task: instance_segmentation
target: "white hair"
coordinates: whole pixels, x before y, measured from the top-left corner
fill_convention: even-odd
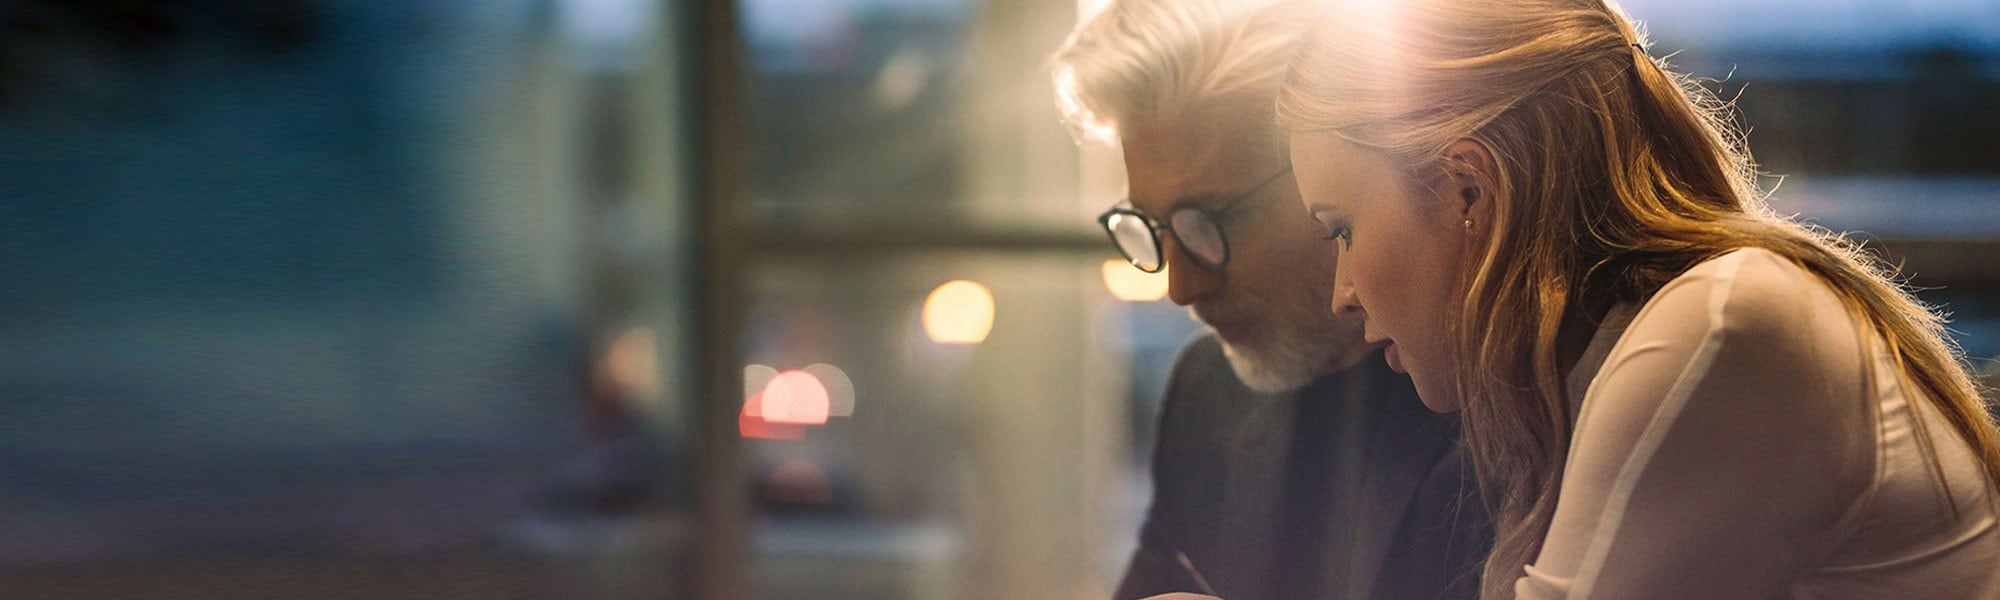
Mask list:
[[[1227,97],[1269,104],[1274,98],[1295,44],[1317,11],[1314,0],[1116,0],[1081,22],[1050,60],[1058,102],[1066,123],[1079,140],[1115,142],[1120,124],[1130,126]],[[1274,135],[1284,133],[1273,123]]]

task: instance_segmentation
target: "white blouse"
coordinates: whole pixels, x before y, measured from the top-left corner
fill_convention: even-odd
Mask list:
[[[1990,490],[1978,458],[1885,353],[1882,339],[1848,311],[1830,287],[1803,268],[1765,249],[1741,249],[1704,262],[1663,286],[1622,329],[1609,318],[1576,376],[1592,376],[1582,400],[1559,502],[1543,550],[1514,587],[1520,599],[1747,598],[2000,598],[2000,535]]]

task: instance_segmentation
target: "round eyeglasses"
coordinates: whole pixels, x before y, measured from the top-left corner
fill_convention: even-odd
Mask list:
[[[1198,266],[1213,271],[1222,271],[1229,257],[1229,247],[1223,231],[1224,218],[1241,203],[1290,172],[1292,167],[1288,166],[1261,181],[1249,190],[1214,209],[1190,205],[1184,205],[1171,210],[1164,225],[1133,209],[1124,207],[1111,208],[1097,219],[1115,246],[1133,266],[1147,273],[1158,273],[1166,265],[1158,232],[1163,229],[1171,233],[1185,254]]]

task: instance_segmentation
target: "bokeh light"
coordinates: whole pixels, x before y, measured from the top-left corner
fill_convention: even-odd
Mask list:
[[[760,398],[754,397],[746,402],[745,409],[739,416],[739,434],[746,438],[782,440],[795,440],[804,438],[805,427],[801,425],[768,422],[760,416],[753,415],[752,411],[760,411]]]
[[[967,280],[955,280],[941,285],[930,293],[923,306],[922,319],[926,332],[933,341],[951,344],[974,344],[982,342],[990,332],[995,318],[995,301],[985,286]]]
[[[852,415],[855,403],[855,392],[853,384],[844,371],[830,364],[816,363],[802,369],[818,378],[829,396],[830,415],[836,417],[847,417]]]
[[[638,327],[624,332],[613,343],[605,355],[605,367],[611,379],[629,391],[649,395],[657,393],[660,389],[658,354],[654,332],[650,328]]]
[[[772,367],[760,364],[752,364],[745,367],[744,393],[746,401],[762,393],[763,389],[775,378],[779,375],[780,371]],[[762,417],[761,408],[752,415]]]
[[[826,387],[813,374],[800,370],[782,372],[768,383],[761,394],[761,416],[765,421],[776,424],[809,425],[824,424],[830,415],[830,399]]]
[[[1156,273],[1147,273],[1134,267],[1127,260],[1111,259],[1103,262],[1101,266],[1102,277],[1106,286],[1112,294],[1120,300],[1138,302],[1155,301],[1165,297],[1168,291],[1168,280],[1166,266]]]
[[[799,419],[800,401],[811,402],[810,395],[814,388],[824,389],[815,381],[809,385],[802,385],[794,379],[781,381],[786,374],[768,366],[759,364],[745,366],[745,401],[739,417],[739,433],[746,438],[786,440],[803,439],[807,423],[790,422],[770,419],[766,414],[766,397],[776,388],[780,413],[787,419]],[[795,387],[807,388],[799,392],[794,392]],[[801,400],[800,393],[809,396]]]

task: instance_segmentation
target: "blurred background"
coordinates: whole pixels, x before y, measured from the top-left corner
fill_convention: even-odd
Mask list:
[[[1174,352],[1199,329],[1152,278],[1123,265],[1091,222],[1123,189],[1116,150],[1073,144],[1054,111],[1044,58],[1097,0],[7,0],[0,3],[0,598],[1103,598],[1122,568],[1148,494],[1143,467],[1158,395]],[[1780,210],[1868,239],[1953,317],[1954,334],[1990,383],[2000,351],[2000,5],[1984,0],[1634,0],[1624,5],[1653,32],[1653,49],[1737,103]]]

